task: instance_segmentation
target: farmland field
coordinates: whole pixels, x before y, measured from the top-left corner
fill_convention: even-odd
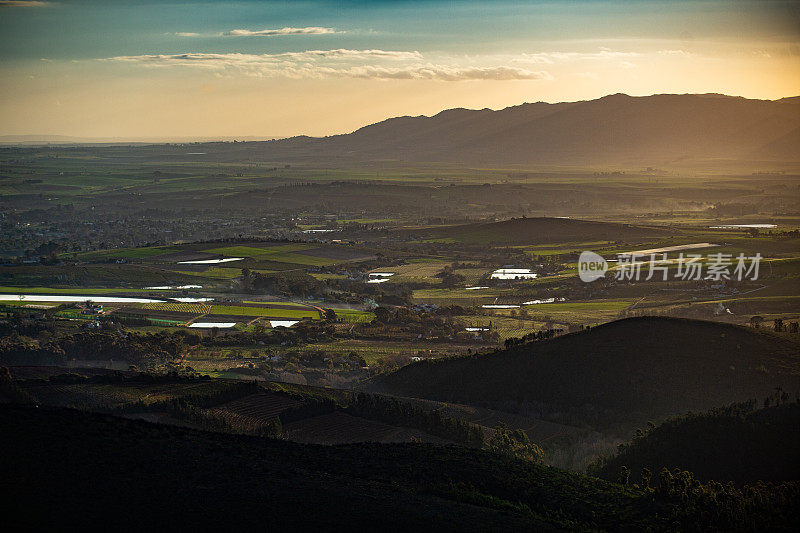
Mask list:
[[[61,288],[39,287],[21,287],[1,286],[0,293],[40,294],[51,294],[55,295],[64,294],[62,295],[85,294],[110,295],[125,291],[125,289],[101,288]]]
[[[105,250],[96,251],[77,254],[73,254],[74,258],[87,261],[104,261],[113,258],[136,259],[140,259],[158,256],[178,251],[178,248],[170,246],[162,246],[160,247],[130,248],[125,249]]]
[[[251,258],[257,261],[266,261],[313,266],[324,266],[337,263],[335,260],[296,253],[303,250],[313,249],[313,245],[295,245],[293,244],[260,248],[245,246],[234,246],[204,250],[209,253],[219,254],[229,257],[246,257]]]
[[[222,279],[232,279],[241,275],[241,269],[239,268],[218,267],[212,266],[203,270],[193,271],[188,271],[176,270],[176,272],[189,276],[193,276]]]
[[[367,323],[374,319],[374,313],[367,311],[337,308],[335,311],[338,320],[347,323]]]
[[[432,289],[418,289],[413,292],[413,299],[418,302],[432,303],[442,305],[479,305],[483,303],[491,303],[502,292],[492,288],[478,290],[456,289],[446,289],[434,288]]]
[[[445,267],[450,264],[446,262],[419,262],[394,267],[388,270],[396,274],[389,280],[393,282],[404,281],[421,281],[423,280],[432,282],[437,278],[433,277]],[[382,271],[382,269],[375,269],[376,273]]]
[[[254,394],[213,407],[209,411],[214,415],[220,417],[233,427],[244,431],[251,432],[257,431],[276,418],[283,411],[301,405],[300,401],[287,396],[269,391],[260,391]]]
[[[195,314],[204,314],[210,312],[211,306],[207,304],[199,303],[186,303],[164,302],[162,303],[151,303],[143,304],[142,309],[146,309],[160,311]]]
[[[310,318],[314,319],[319,318],[319,314],[317,310],[309,308],[305,309],[288,309],[280,307],[252,307],[244,305],[240,306],[228,305],[215,305],[211,306],[209,314],[214,315],[244,316],[261,317],[286,318],[294,318],[298,319],[305,318]]]
[[[323,351],[328,354],[343,356],[354,353],[361,357],[371,366],[381,359],[404,361],[417,356],[424,358],[441,357],[452,354],[464,354],[475,346],[466,345],[435,343],[422,341],[410,342],[395,342],[383,340],[353,339],[345,339],[327,343],[312,343],[307,345],[307,349]]]

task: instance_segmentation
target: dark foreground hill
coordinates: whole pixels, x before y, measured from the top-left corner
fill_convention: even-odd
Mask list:
[[[399,117],[366,126],[350,134],[321,138],[299,137],[253,144],[248,147],[263,156],[275,159],[301,157],[324,158],[352,158],[360,160],[396,159],[400,160],[454,162],[480,165],[501,164],[547,164],[570,165],[614,163],[646,165],[679,164],[720,159],[754,161],[798,161],[796,142],[800,128],[800,103],[795,97],[773,101],[748,99],[715,94],[658,95],[639,97],[616,94],[594,100],[551,104],[542,102],[525,104],[496,111],[488,110],[449,109],[434,116]]]
[[[665,528],[669,521],[655,512],[672,513],[675,508],[619,485],[473,449],[416,444],[392,445],[369,444],[332,447],[296,444],[278,440],[210,433],[64,409],[0,405],[0,449],[3,459],[2,497],[7,507],[3,518],[4,530],[219,530],[291,528],[295,530],[442,530],[477,531]]]
[[[615,223],[588,221],[563,218],[539,217],[531,218],[514,218],[503,221],[431,228],[417,231],[417,235],[422,238],[448,239],[460,242],[485,244],[494,243],[514,244],[521,243],[528,244],[603,241],[635,242],[655,238],[664,238],[676,233],[668,229]]]
[[[600,460],[590,467],[590,471],[605,479],[618,480],[624,469],[628,471],[631,482],[643,483],[642,472],[646,468],[652,476],[651,484],[657,480],[653,474],[660,472],[663,468],[689,470],[699,479],[723,482],[752,483],[757,481],[778,482],[800,479],[800,403],[780,394],[772,398],[773,406],[755,410],[755,402],[733,405],[728,407],[671,419],[635,437],[629,444],[621,446],[614,456]]]
[[[675,487],[674,493],[653,493],[474,449],[417,444],[324,446],[304,445],[269,439],[204,432],[65,409],[26,407],[0,404],[0,450],[4,462],[0,493],[6,508],[3,519],[4,530],[159,531],[311,530],[444,531],[733,531],[793,530],[797,523],[798,490],[795,484],[739,490],[697,484]]]
[[[608,429],[616,423],[628,428],[665,417],[767,396],[778,386],[791,393],[800,390],[800,355],[797,343],[746,328],[711,322],[655,317],[643,317],[617,321],[585,331],[492,353],[411,364],[372,383],[372,389],[400,395],[475,404],[513,411],[525,411],[531,415],[572,424],[587,424],[599,429]]]

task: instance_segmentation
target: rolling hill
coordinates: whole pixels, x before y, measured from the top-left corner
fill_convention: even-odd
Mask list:
[[[492,243],[520,244],[563,243],[572,242],[605,241],[635,242],[655,238],[666,238],[676,233],[664,228],[657,228],[614,223],[587,221],[564,218],[533,217],[531,218],[514,218],[503,221],[430,228],[417,231],[416,235],[420,238],[435,239],[446,239],[459,242],[487,244]]]
[[[495,111],[489,110],[450,109],[431,116],[399,117],[366,126],[349,134],[321,138],[301,137],[264,142],[253,145],[262,156],[277,158],[299,157],[368,160],[390,159],[412,161],[461,162],[478,165],[547,164],[571,165],[602,164],[659,165],[718,160],[798,162],[795,140],[800,130],[800,105],[796,97],[772,101],[748,99],[717,94],[667,94],[642,97],[614,94],[596,100],[562,103],[528,103]]]
[[[603,429],[615,428],[625,432],[648,421],[767,396],[778,386],[791,394],[800,390],[800,355],[796,342],[740,327],[717,323],[671,318],[644,317],[620,320],[581,332],[485,354],[415,363],[378,379],[370,385],[373,390],[406,396],[473,404],[527,414],[554,421]]]

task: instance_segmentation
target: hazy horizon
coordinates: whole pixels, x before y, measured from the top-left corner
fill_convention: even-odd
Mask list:
[[[303,133],[292,135],[269,134],[261,135],[212,135],[190,136],[149,136],[87,137],[50,133],[36,133],[32,134],[0,134],[0,145],[51,144],[114,144],[137,143],[143,144],[213,142],[229,142],[236,141],[243,142],[280,139],[308,135]],[[390,117],[385,117],[369,124],[363,124],[352,130],[331,133],[327,135],[349,134],[363,127],[394,118],[412,115],[399,115]],[[710,96],[716,96],[734,98],[747,98],[742,96],[716,93],[686,93],[683,95]],[[550,102],[540,101],[538,102],[521,102],[508,107],[544,102],[550,104],[569,103],[565,101],[556,101]],[[647,95],[625,95],[637,98],[667,95],[676,93],[660,93]],[[414,115],[431,117],[453,108],[446,108],[427,114]],[[782,97],[762,100],[773,101],[800,97],[800,95],[788,95]],[[490,109],[494,111],[508,108],[473,107],[475,108],[461,108],[471,110]],[[586,100],[591,101],[622,93],[613,93]]]

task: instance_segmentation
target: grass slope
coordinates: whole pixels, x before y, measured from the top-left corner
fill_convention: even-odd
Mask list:
[[[523,406],[537,415],[567,423],[591,425],[600,428],[621,422],[625,427],[695,410],[702,410],[769,395],[777,385],[792,393],[800,389],[800,356],[797,343],[741,327],[709,322],[657,317],[646,317],[621,320],[581,332],[488,354],[411,364],[372,383],[374,389],[403,395],[446,401],[480,404],[514,411]]]

